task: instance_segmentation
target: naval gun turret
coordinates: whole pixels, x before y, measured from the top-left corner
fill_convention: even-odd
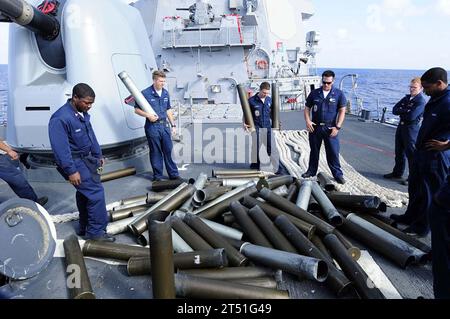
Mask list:
[[[73,86],[81,82],[89,84],[96,93],[96,100],[93,108],[90,112],[92,124],[105,155],[110,158],[133,156],[146,142],[143,128],[144,119],[134,114],[134,109],[123,102],[130,93],[117,75],[125,70],[132,77],[137,87],[142,90],[152,83],[151,73],[156,67],[156,63],[151,45],[141,16],[135,8],[121,1],[99,0],[64,0],[54,1],[30,0],[29,3],[23,0],[0,0],[0,14],[11,21],[9,40],[9,89],[7,117],[7,142],[19,151],[32,154],[30,159],[38,165],[51,165],[52,156],[48,133],[48,123],[51,115],[71,97]]]
[[[257,91],[261,82],[267,81],[278,85],[280,92],[282,109],[289,110],[302,107],[308,94],[321,85],[321,78],[315,74],[315,57],[319,41],[318,34],[313,32],[306,36],[306,23],[315,14],[311,0],[170,0],[138,0],[132,5],[138,9],[143,17],[155,55],[159,67],[167,71],[167,85],[173,104],[195,104],[202,108],[206,105],[225,106],[229,109],[238,103],[237,84],[245,84],[248,91]],[[237,116],[237,121],[241,121],[242,116]]]

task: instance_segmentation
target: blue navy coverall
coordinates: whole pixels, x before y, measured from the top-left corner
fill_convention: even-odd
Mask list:
[[[450,160],[450,150],[439,152],[426,150],[425,143],[433,139],[443,141],[450,140],[450,89],[446,89],[439,97],[432,98],[425,107],[425,111],[422,125],[419,132],[416,144],[416,148],[409,180],[409,204],[404,216],[404,221],[409,224],[412,230],[421,233],[425,233],[429,231],[429,214],[433,196],[442,186],[449,174]]]
[[[337,88],[333,87],[325,99],[322,87],[311,92],[306,101],[306,106],[312,110],[312,122],[316,124],[314,132],[309,134],[309,139],[311,151],[310,155],[309,166],[307,173],[313,176],[317,175],[321,144],[324,140],[328,165],[334,177],[337,178],[343,177],[339,157],[340,148],[339,135],[334,138],[330,137],[332,127],[336,127],[337,116],[340,109],[346,107],[347,100],[343,92]]]
[[[430,222],[432,245],[432,261],[434,288],[435,299],[450,299],[450,175],[449,175],[446,182],[435,196],[435,200],[431,207]]]
[[[395,166],[393,170],[393,175],[400,178],[404,174],[407,158],[409,167],[412,167],[412,161],[415,149],[415,145],[420,127],[420,122],[425,109],[426,100],[423,94],[419,94],[411,99],[411,95],[407,95],[394,106],[392,114],[400,116],[400,122],[396,131],[395,144]]]
[[[257,168],[260,169],[260,160],[259,153],[261,142],[265,142],[268,156],[271,156],[272,150],[272,140],[271,142],[272,134],[272,126],[271,113],[272,99],[268,95],[263,103],[258,94],[256,94],[248,100],[250,106],[256,129],[257,145],[256,160]],[[262,134],[267,134],[267,137],[263,137]],[[264,141],[260,141],[262,137]]]
[[[85,111],[82,117],[74,108],[69,101],[53,114],[49,123],[49,135],[52,148],[59,172],[67,179],[71,175],[77,172],[81,175],[81,184],[76,187],[76,201],[80,217],[79,223],[81,233],[85,231],[87,238],[95,238],[103,236],[105,233],[108,220],[107,215],[104,191],[97,169],[100,165],[100,161],[102,158],[102,152],[90,122],[90,115]]]
[[[148,142],[150,153],[150,160],[154,175],[154,179],[163,179],[163,162],[165,163],[167,172],[170,178],[175,178],[179,176],[178,170],[176,165],[172,158],[172,152],[173,146],[170,129],[167,122],[167,112],[171,107],[168,90],[163,89],[160,97],[152,85],[148,88],[142,91],[142,93],[158,116],[158,122],[153,123],[146,119],[145,127],[145,131]]]
[[[15,193],[15,194],[21,198],[28,199],[35,202],[39,199],[36,194],[18,167],[14,165],[11,159],[6,155],[0,155],[0,179],[4,180],[11,188]]]

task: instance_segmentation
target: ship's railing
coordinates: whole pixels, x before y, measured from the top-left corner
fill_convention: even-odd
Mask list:
[[[211,47],[242,46],[254,46],[257,42],[257,29],[253,26],[243,26],[240,28],[225,27],[215,28],[193,28],[180,30],[175,28],[170,30],[163,31],[163,40],[162,47],[166,49],[171,48]]]
[[[8,99],[7,94],[8,92],[5,90],[0,90],[0,126],[2,126],[6,125],[7,113],[7,103]]]

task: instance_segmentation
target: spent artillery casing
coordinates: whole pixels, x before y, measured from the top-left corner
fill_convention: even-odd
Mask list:
[[[172,229],[172,239],[174,253],[175,252],[179,253],[184,252],[190,252],[194,251],[183,239],[181,236]]]
[[[291,202],[295,203],[297,198],[298,192],[299,191],[298,186],[296,183],[294,183],[290,185],[288,189],[288,193],[286,197],[287,200]]]
[[[189,226],[204,239],[212,246],[215,248],[225,248],[229,263],[234,266],[244,266],[247,262],[247,258],[238,251],[221,236],[217,234],[198,217],[194,215],[190,214],[186,214],[183,219],[185,223]]]
[[[137,106],[143,110],[145,112],[156,116],[157,114],[156,113],[142,93],[137,87],[132,79],[126,71],[122,71],[122,72],[118,74],[119,77],[127,89],[134,98],[136,102]]]
[[[246,89],[244,85],[240,83],[237,87],[238,94],[243,112],[245,124],[246,123],[249,127],[250,134],[256,131],[255,125],[250,106],[248,101],[248,97]]]
[[[186,183],[182,183],[181,185],[167,195],[161,200],[150,208],[141,216],[137,218],[129,225],[130,230],[137,236],[141,235],[147,228],[147,220],[150,214],[158,210],[171,211],[175,210],[182,205],[183,202],[192,196],[195,190],[194,186]]]
[[[224,238],[228,238],[236,240],[242,240],[243,236],[243,232],[235,228],[229,227],[206,219],[202,219],[204,223],[220,235],[224,237]]]
[[[206,183],[208,178],[207,174],[201,172],[193,184],[195,188],[196,191],[203,189]],[[179,209],[181,211],[186,212],[192,210],[192,201],[195,195],[195,192],[194,195],[183,204]]]
[[[93,291],[92,286],[90,281],[82,252],[78,240],[78,236],[72,235],[65,239],[63,243],[65,255],[66,271],[69,274],[75,271],[76,279],[73,285],[67,285],[69,290],[70,297],[73,299],[95,299],[95,295]]]
[[[295,275],[301,276],[317,282],[324,282],[328,275],[328,267],[325,261],[314,258],[286,252],[264,247],[253,245],[249,243],[245,243],[241,248],[241,252],[251,260],[267,267],[270,267],[274,269],[279,269]]]
[[[149,208],[151,206],[146,204],[147,205],[141,205],[133,207],[123,209],[119,210],[116,210],[109,212],[111,222],[115,222],[118,221],[132,217],[136,214],[142,213],[143,212]]]
[[[271,116],[272,118],[272,128],[275,130],[280,130],[280,108],[281,104],[280,99],[280,91],[277,83],[273,83],[271,88],[272,94]]]
[[[263,234],[267,237],[274,248],[283,251],[290,252],[295,254],[298,252],[295,248],[275,226],[273,223],[260,207],[256,206],[249,210],[248,214],[251,218],[262,231]]]
[[[203,189],[199,190],[198,190],[194,193],[194,197],[193,197],[196,202],[201,203],[207,202],[215,199],[227,193],[230,189],[226,187],[210,186],[207,187]],[[244,185],[246,184],[245,182]]]
[[[131,202],[125,203],[127,204],[122,204],[118,206],[116,206],[108,210],[108,213],[121,210],[134,208],[138,206],[147,205],[151,206],[147,203],[146,199],[144,199],[140,201]]]
[[[300,186],[299,192],[297,198],[296,205],[300,208],[306,211],[308,211],[309,204],[312,191],[312,181],[303,181],[303,182]]]
[[[365,215],[367,216],[360,216],[360,217],[377,226],[384,230],[393,235],[422,251],[428,254],[432,253],[431,252],[431,247],[419,240],[413,237],[408,235],[401,231],[377,219],[378,216],[371,216]]]
[[[268,247],[272,248],[273,247],[267,238],[261,230],[249,216],[246,208],[238,202],[234,202],[230,204],[230,209],[237,222],[241,227],[243,231],[247,238],[249,238],[251,242],[261,246]]]
[[[133,168],[128,168],[104,174],[101,175],[101,183],[106,182],[118,179],[129,176],[135,175],[136,173],[136,168],[132,167]]]
[[[377,213],[381,204],[380,198],[375,196],[367,196],[351,195],[335,194],[331,193],[326,195],[335,205],[341,208],[348,210],[361,212],[368,213]]]
[[[265,178],[265,174],[260,172],[256,173],[242,174],[236,174],[220,175],[216,175],[216,179],[218,180],[231,179],[252,179],[250,180],[257,179],[263,179]]]
[[[259,191],[264,188],[268,188],[268,189],[272,190],[284,185],[286,186],[290,186],[294,181],[293,177],[289,175],[284,175],[286,176],[280,176],[269,178],[269,179],[258,182],[257,187],[258,191]]]
[[[319,183],[322,188],[329,192],[335,191],[336,189],[334,184],[331,180],[330,176],[325,173],[321,172],[317,175],[318,184]]]
[[[282,197],[286,197],[288,194],[288,189],[286,185],[283,185],[279,187],[272,190],[274,194],[275,194]]]
[[[173,252],[172,237],[170,221],[165,221],[170,212],[159,211],[148,217],[149,240],[150,248],[150,258],[152,273],[152,283],[153,297],[157,299],[174,299],[176,295],[175,289],[174,270]]]
[[[284,212],[264,202],[262,202],[250,196],[245,196],[242,201],[242,204],[248,208],[252,208],[256,206],[260,207],[272,220],[281,215],[284,215],[290,219],[295,225],[297,227],[310,238],[313,236],[316,230],[316,226],[309,224],[298,218]]]
[[[128,225],[139,216],[140,216],[144,213],[142,212],[140,213],[136,213],[131,217],[114,222],[108,224],[106,229],[106,233],[110,235],[116,235],[127,231],[128,229]]]
[[[221,214],[227,211],[230,204],[234,201],[238,201],[245,196],[251,196],[257,192],[255,182],[251,182],[243,186],[237,188],[217,198],[211,202],[207,204],[201,208],[193,212],[200,217],[207,219],[213,219],[217,218]]]
[[[404,269],[413,262],[421,262],[426,259],[426,253],[410,245],[404,241],[363,219],[355,214],[349,214],[342,228],[343,231],[367,245],[394,262]]]
[[[278,288],[278,284],[276,280],[272,277],[260,277],[262,278],[258,278],[242,279],[243,278],[237,279],[233,279],[229,281],[238,283],[242,285],[254,286],[256,287],[272,289],[277,290]]]
[[[208,250],[212,249],[211,245],[210,245],[199,235],[190,227],[179,218],[172,215],[171,220],[173,229],[195,250]]]
[[[326,247],[322,240],[319,236],[315,235],[311,237],[310,240],[314,245],[316,247],[317,247],[322,254],[325,258],[326,261],[330,263],[334,263],[333,259],[329,251]]]
[[[151,190],[155,192],[173,189],[177,188],[179,186],[185,182],[185,181],[181,179],[177,180],[168,180],[156,181],[152,182],[151,186]]]
[[[315,198],[313,197],[315,196],[310,196],[308,207],[308,210],[306,211],[320,211],[321,208],[319,204]]]
[[[304,236],[302,232],[297,229],[294,224],[292,224],[286,216],[280,216],[275,220],[275,224],[291,242],[301,254],[323,260],[327,263],[329,271],[327,279],[325,283],[335,292],[338,297],[348,292],[352,286],[351,282],[342,272],[338,270],[329,256],[325,256],[309,239]]]
[[[183,274],[210,279],[221,280],[229,280],[250,279],[266,277],[272,277],[275,275],[275,271],[271,269],[267,268],[257,267],[226,267],[219,269],[204,269],[186,270],[178,271],[178,273]]]
[[[335,229],[334,233],[338,238],[341,242],[346,248],[350,256],[356,261],[358,261],[359,260],[361,256],[361,252],[359,248],[353,245],[349,239],[344,236],[339,230]]]
[[[121,200],[121,204],[123,205],[127,205],[138,202],[136,203],[146,202],[148,197],[148,194],[143,194],[145,195],[141,195],[128,198],[124,199]]]
[[[229,238],[237,240],[241,240],[243,236],[243,232],[235,228],[230,227],[207,219],[201,218],[202,221],[214,231],[225,238]],[[176,211],[173,215],[182,219],[186,213],[180,211]]]
[[[373,215],[372,217],[391,227],[396,229],[398,225],[398,223],[394,220],[388,217],[381,215]]]
[[[189,252],[185,253],[175,253],[173,259],[175,269],[188,269],[211,268],[220,268],[225,267],[229,264],[224,249],[212,249],[210,250]],[[130,276],[135,276],[148,275],[152,273],[150,257],[148,255],[143,257],[133,257],[128,260],[127,267],[127,271]]]
[[[244,241],[232,239],[230,238],[226,238],[226,239],[232,246],[238,250],[240,250],[241,246],[245,243]]]
[[[220,176],[239,175],[250,175],[261,174],[261,172],[257,170],[235,169],[237,170],[212,170],[212,176],[215,177]]]
[[[334,226],[339,226],[343,224],[343,218],[336,209],[333,204],[326,195],[321,188],[318,183],[312,182],[312,195],[317,201],[321,207],[322,212],[326,217],[330,224]]]
[[[368,299],[385,299],[383,295],[379,289],[375,287],[375,286],[361,267],[355,260],[350,257],[345,247],[339,240],[336,235],[332,234],[325,235],[324,241],[325,245],[329,248],[340,267],[348,278],[352,280],[361,298]]]
[[[101,258],[113,259],[122,260],[126,261],[133,257],[140,257],[145,256],[149,257],[149,249],[144,247],[121,244],[109,242],[105,242],[92,240],[87,240],[84,245],[83,250],[83,254],[86,256]]]
[[[267,189],[263,189],[259,192],[259,196],[261,197],[273,205],[293,216],[303,220],[311,224],[316,226],[318,230],[325,234],[332,233],[335,227],[331,225],[311,214],[301,209],[294,204],[288,201],[284,198],[276,195],[271,191]]]
[[[222,184],[222,186],[227,187],[235,188],[246,184],[246,183],[254,181],[254,182],[258,182],[259,178],[226,178],[222,179],[221,178]]]
[[[272,289],[244,285],[237,283],[203,278],[185,275],[183,274],[176,274],[176,286],[177,296],[190,298],[215,299],[288,299],[289,295],[287,291],[280,291]]]
[[[181,252],[190,252],[194,251],[181,236],[179,236],[173,229],[172,232],[172,238],[173,248],[174,252],[180,253]],[[149,235],[148,231],[146,231],[140,235],[136,238],[136,243],[141,246],[145,247],[149,245]]]

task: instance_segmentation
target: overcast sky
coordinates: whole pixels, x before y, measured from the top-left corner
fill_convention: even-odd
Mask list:
[[[316,10],[316,14],[307,24],[307,30],[318,30],[321,34],[320,50],[317,60],[319,66],[349,68],[425,69],[436,66],[440,66],[450,69],[450,0],[312,0]],[[0,24],[0,64],[7,64],[8,33],[6,24]]]

